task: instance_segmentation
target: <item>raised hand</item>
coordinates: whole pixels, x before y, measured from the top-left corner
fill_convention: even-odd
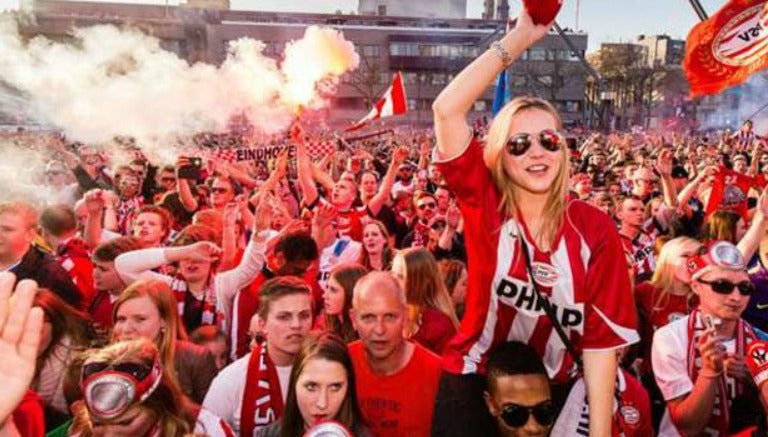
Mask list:
[[[87,210],[89,214],[101,214],[106,207],[106,199],[104,195],[104,191],[100,189],[92,189],[87,192],[84,196],[85,205]]]
[[[298,145],[304,145],[305,134],[304,130],[299,121],[297,120],[291,125],[290,130],[290,137],[293,142]]]
[[[3,271],[0,275],[0,358],[0,384],[2,391],[0,398],[0,423],[4,422],[20,401],[28,389],[34,375],[43,322],[43,311],[39,308],[32,308],[33,299],[37,290],[37,283],[30,280],[24,280],[19,282],[14,291],[15,275]]]
[[[666,149],[661,151],[659,155],[658,161],[655,166],[660,175],[663,177],[671,176],[673,165],[673,153],[671,149]]]
[[[323,228],[327,227],[332,225],[332,221],[338,216],[337,212],[333,206],[328,204],[319,204],[315,211],[314,221],[316,226]]]
[[[222,251],[216,244],[205,241],[201,241],[187,246],[186,249],[184,258],[192,261],[213,262],[217,260],[221,257]]]
[[[225,205],[222,213],[225,227],[233,227],[236,225],[239,207],[239,203],[231,202]]]
[[[278,179],[283,179],[288,173],[288,150],[287,148],[281,151],[276,160],[275,165],[275,170]],[[332,156],[331,154],[327,156]]]
[[[759,197],[757,207],[759,212],[763,217],[768,218],[768,186],[762,192]]]
[[[698,347],[702,362],[702,369],[710,372],[713,374],[721,373],[724,369],[724,361],[726,357],[726,351],[721,341],[716,334],[714,328],[707,328],[702,334],[698,340],[697,349]]]
[[[394,151],[393,156],[393,162],[397,165],[402,164],[408,158],[410,154],[410,150],[404,146],[400,146]]]
[[[277,200],[271,194],[265,193],[256,209],[254,216],[254,230],[253,234],[254,236],[260,232],[269,229],[272,223],[274,212],[274,204]]]
[[[460,221],[462,217],[460,210],[456,204],[451,204],[448,208],[446,212],[446,222],[447,226],[453,229],[458,228]]]

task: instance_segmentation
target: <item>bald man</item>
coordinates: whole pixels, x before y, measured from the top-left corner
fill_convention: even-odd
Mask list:
[[[351,319],[360,339],[350,344],[349,349],[355,371],[359,404],[362,412],[373,434],[380,437],[411,436],[430,436],[431,421],[441,368],[439,357],[418,344],[406,340],[403,335],[408,313],[405,295],[398,282],[388,272],[372,272],[360,279],[354,289],[353,306],[350,311]]]

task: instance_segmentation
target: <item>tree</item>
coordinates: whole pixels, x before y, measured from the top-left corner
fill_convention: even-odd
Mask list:
[[[360,94],[363,98],[366,107],[370,107],[373,103],[384,91],[389,85],[389,83],[382,83],[381,78],[383,73],[387,73],[379,59],[379,57],[375,57],[367,54],[364,45],[358,53],[360,58],[360,64],[357,69],[349,73],[349,78],[348,85]]]

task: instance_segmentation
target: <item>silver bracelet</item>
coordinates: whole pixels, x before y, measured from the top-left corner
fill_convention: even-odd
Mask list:
[[[504,68],[506,69],[511,65],[512,61],[511,57],[508,51],[503,47],[501,45],[499,41],[494,41],[489,47],[494,50],[495,54],[499,57],[502,62]]]

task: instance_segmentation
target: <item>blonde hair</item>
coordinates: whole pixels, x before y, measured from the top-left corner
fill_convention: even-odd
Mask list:
[[[36,228],[38,218],[38,212],[31,204],[23,202],[2,202],[0,205],[0,215],[5,214],[13,214],[21,217],[27,230]]]
[[[668,294],[673,285],[676,280],[674,276],[675,270],[675,266],[678,261],[685,252],[694,252],[702,246],[702,243],[689,237],[682,236],[670,240],[664,244],[659,253],[656,263],[656,269],[650,282],[651,285],[661,290],[657,304],[661,304],[668,298]]]
[[[163,364],[162,375],[158,387],[146,400],[131,408],[139,408],[149,413],[160,427],[162,436],[179,437],[191,432],[196,419],[193,415],[192,404],[185,397],[172,376],[174,372],[173,367]],[[83,363],[96,362],[102,362],[112,365],[128,362],[141,362],[150,364],[159,353],[155,344],[150,339],[140,338],[133,340],[120,342],[98,349],[87,351],[84,355]],[[76,402],[73,406],[74,414],[73,423],[70,433],[83,437],[93,437],[93,424],[85,402]]]
[[[509,103],[496,115],[490,127],[484,151],[484,162],[489,169],[493,180],[501,195],[499,210],[507,217],[514,217],[520,207],[517,202],[516,197],[518,183],[509,176],[504,169],[502,156],[506,153],[506,147],[513,118],[525,110],[537,110],[546,112],[554,118],[557,130],[562,128],[562,121],[556,109],[547,101],[533,97],[519,97],[514,99]],[[541,226],[537,234],[533,236],[537,243],[549,243],[543,245],[548,247],[553,243],[564,216],[567,204],[567,197],[569,178],[569,163],[567,147],[563,146],[560,150],[560,167],[549,191],[549,195],[544,208]]]

